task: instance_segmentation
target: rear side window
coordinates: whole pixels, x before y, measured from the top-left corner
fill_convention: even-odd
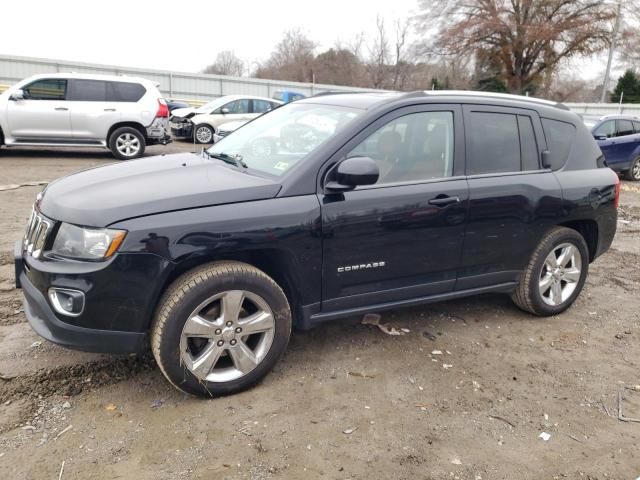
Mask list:
[[[615,136],[625,136],[634,134],[634,131],[632,123],[630,120],[617,120],[617,135]]]
[[[473,111],[469,113],[466,131],[469,147],[467,157],[467,175],[512,172],[538,169],[538,153],[535,136],[530,117],[516,114]]]
[[[110,87],[107,92],[107,101],[122,102],[137,102],[145,95],[146,91],[145,87],[139,83],[125,82],[108,82]]]
[[[95,101],[104,102],[107,98],[107,82],[103,81],[78,79],[73,79],[69,81],[69,91],[67,96],[67,100],[76,101]]]
[[[576,132],[575,126],[565,122],[543,118],[541,119],[549,153],[549,160],[554,168],[558,168],[566,162],[574,140]]]
[[[23,88],[25,94],[25,98],[31,100],[65,100],[67,81],[63,79],[42,79],[34,82]]]
[[[631,122],[633,123],[635,133],[640,133],[640,122],[636,121]]]

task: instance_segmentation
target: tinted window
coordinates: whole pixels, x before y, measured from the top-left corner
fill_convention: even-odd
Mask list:
[[[631,121],[629,120],[617,120],[617,136],[625,136],[634,134],[633,126]]]
[[[599,137],[604,137],[609,138],[615,136],[616,129],[614,120],[610,120],[603,123],[593,132],[594,136]]]
[[[395,182],[419,180],[444,177],[452,175],[454,141],[453,114],[449,112],[423,112],[406,115],[390,122],[376,131],[350,152],[347,157],[360,156],[367,156],[377,161],[380,171],[378,184]]]
[[[264,113],[272,109],[272,103],[268,101],[255,99],[253,101],[253,112],[256,113]]]
[[[521,150],[522,170],[526,171],[531,170],[537,170],[540,168],[539,163],[539,154],[534,130],[530,117],[519,115],[518,118],[518,122],[520,137]]]
[[[640,122],[635,121],[631,122],[633,123],[635,133],[640,133]]]
[[[512,114],[507,114],[483,112],[470,112],[469,121],[466,129],[469,147],[467,174],[471,175],[477,174],[521,171],[520,143],[517,116]]]
[[[68,100],[77,101],[107,101],[107,82],[92,80],[87,80],[73,79],[69,81],[69,92],[67,98]]]
[[[549,153],[549,159],[554,168],[558,168],[566,162],[574,140],[576,130],[574,125],[560,121],[543,118],[542,123]]]
[[[123,102],[137,102],[145,95],[146,91],[145,87],[141,84],[128,82],[108,82],[107,98],[108,101]]]
[[[230,114],[242,114],[249,113],[249,99],[241,99],[243,100],[238,100],[228,103],[222,107],[228,109]]]
[[[25,94],[25,98],[33,100],[64,100],[65,98],[67,81],[63,79],[45,79],[41,80],[38,80],[23,88]]]

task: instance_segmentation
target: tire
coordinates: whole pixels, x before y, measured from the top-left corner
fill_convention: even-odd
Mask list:
[[[534,251],[528,264],[523,271],[518,285],[512,296],[513,301],[520,308],[537,316],[549,316],[558,314],[568,309],[581,292],[588,273],[589,261],[589,252],[585,241],[581,234],[572,229],[561,227],[556,227],[547,233]],[[561,268],[552,270],[553,260]],[[575,252],[572,254],[568,253],[562,258],[565,252]]]
[[[262,380],[276,364],[286,349],[291,334],[292,324],[291,312],[286,296],[280,287],[262,271],[248,264],[237,262],[214,262],[195,269],[176,279],[163,295],[156,310],[151,329],[151,346],[154,357],[165,377],[179,390],[197,396],[212,397],[236,393],[252,387]],[[259,332],[247,335],[251,328]]]
[[[640,155],[632,161],[630,168],[626,171],[624,175],[626,180],[636,181],[640,181]]]
[[[193,133],[195,143],[202,144],[212,144],[214,141],[214,130],[211,126],[204,124],[194,126]]]
[[[144,153],[146,145],[144,136],[142,135],[140,131],[132,127],[120,127],[113,131],[108,140],[108,146],[115,158],[122,160],[129,160],[141,157]]]

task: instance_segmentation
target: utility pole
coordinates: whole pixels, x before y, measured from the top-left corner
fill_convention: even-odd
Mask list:
[[[616,18],[613,31],[609,49],[607,65],[602,89],[600,102],[603,103],[605,102],[606,95],[608,88],[611,67],[615,46],[616,39],[619,31],[621,18],[621,14],[622,0],[618,0],[617,7]]]

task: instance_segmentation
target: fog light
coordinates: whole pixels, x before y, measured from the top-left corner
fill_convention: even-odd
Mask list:
[[[62,288],[54,288],[49,288],[48,292],[49,298],[55,311],[61,314],[74,317],[78,316],[83,313],[85,302],[85,296],[83,292],[77,290]]]

